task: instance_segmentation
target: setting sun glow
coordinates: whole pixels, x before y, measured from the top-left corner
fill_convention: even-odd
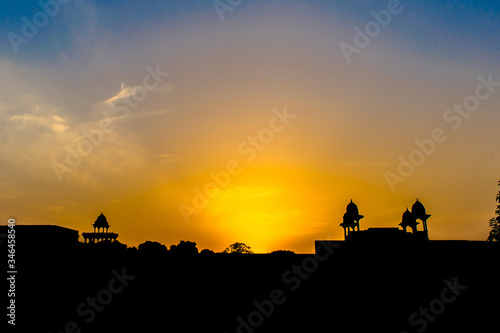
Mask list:
[[[0,211],[23,224],[54,224],[84,232],[90,231],[97,216],[103,212],[122,243],[135,247],[149,239],[169,246],[183,240],[196,242],[199,249],[222,251],[233,242],[243,242],[259,253],[279,250],[312,253],[316,239],[343,239],[342,216],[351,198],[364,216],[360,227],[397,227],[405,210],[418,196],[430,213],[429,238],[485,240],[489,232],[488,222],[494,212],[500,161],[500,114],[498,10],[472,4],[465,14],[453,3],[405,1],[393,8],[392,20],[375,35],[364,37],[359,33],[373,20],[372,11],[388,10],[388,2],[354,1],[248,1],[221,15],[210,1],[125,1],[123,6],[104,1],[70,1],[31,38],[0,41],[0,185]],[[22,34],[23,17],[37,10],[37,1],[32,6],[8,1],[0,12],[0,34],[5,37],[10,33]]]

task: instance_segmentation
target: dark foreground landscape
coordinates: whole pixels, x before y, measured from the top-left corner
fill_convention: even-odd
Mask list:
[[[316,242],[316,254],[302,255],[288,253],[266,254],[222,254],[169,251],[159,246],[141,246],[139,250],[127,248],[118,243],[74,244],[59,244],[51,240],[22,238],[22,228],[18,228],[16,243],[17,265],[15,330],[26,332],[308,332],[499,332],[500,295],[498,262],[500,251],[499,242],[447,241],[405,241],[385,239],[344,242]]]

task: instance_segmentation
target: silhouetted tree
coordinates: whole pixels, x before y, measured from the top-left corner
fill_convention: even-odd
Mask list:
[[[292,251],[288,250],[277,250],[272,252],[269,254],[276,255],[292,255],[296,254]]]
[[[170,248],[170,253],[174,255],[194,255],[198,254],[198,250],[195,242],[187,241],[179,241],[181,242],[177,245],[172,245]]]
[[[139,253],[142,253],[150,255],[151,254],[164,254],[168,252],[168,250],[166,246],[158,242],[154,241],[146,241],[146,242],[139,245],[138,247]]]
[[[209,249],[204,249],[199,253],[202,255],[210,255],[214,254],[214,251],[213,251]]]
[[[237,242],[232,244],[223,251],[223,253],[231,253],[248,254],[252,254],[253,252],[250,247],[243,243],[242,243]]]
[[[492,227],[492,229],[489,236],[487,240],[490,241],[500,241],[500,190],[496,196],[496,200],[499,204],[497,207],[495,212],[497,216],[491,219],[489,223],[490,227]],[[500,186],[500,180],[498,185]]]

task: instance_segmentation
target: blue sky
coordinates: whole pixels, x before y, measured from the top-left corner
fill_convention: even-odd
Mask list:
[[[33,16],[40,8],[38,1],[21,1],[3,2],[0,6],[0,35],[4,36],[0,43],[1,54],[2,59],[53,62],[60,52],[71,55],[75,50],[75,38],[91,38],[90,34],[94,33],[101,38],[108,37],[107,42],[112,44],[114,40],[126,38],[139,39],[150,30],[160,26],[170,30],[183,29],[186,25],[195,25],[202,22],[208,26],[220,23],[211,1],[71,1],[60,8],[61,12],[50,21],[28,45],[21,45],[26,52],[14,54],[6,36],[10,31],[19,34],[22,24],[21,18],[26,17],[31,21]],[[500,27],[499,14],[500,5],[494,1],[442,1],[438,2],[400,1],[405,10],[392,23],[391,34],[397,43],[404,44],[410,51],[423,53],[429,56],[441,56],[467,62],[483,61],[485,57],[493,58],[499,55],[498,31]],[[317,19],[331,24],[332,28],[341,25],[348,31],[355,25],[362,26],[372,18],[369,13],[373,10],[377,11],[387,7],[387,1],[243,1],[236,11],[225,13],[229,25],[242,18],[249,18],[271,12],[293,16],[300,20],[300,14],[315,15]]]

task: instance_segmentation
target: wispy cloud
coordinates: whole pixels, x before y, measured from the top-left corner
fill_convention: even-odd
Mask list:
[[[37,126],[39,125],[48,128],[57,133],[61,133],[65,132],[68,128],[67,121],[59,116],[55,115],[47,116],[49,115],[42,115],[38,116],[34,114],[24,114],[22,115],[14,115],[9,117],[8,121],[12,123],[16,126],[18,130],[23,130],[27,127],[32,126]]]
[[[110,104],[117,100],[129,97],[135,95],[137,92],[138,87],[137,86],[131,87],[127,87],[124,82],[123,84],[122,82],[120,91],[114,96],[104,101],[103,102],[103,103],[108,104]]]

